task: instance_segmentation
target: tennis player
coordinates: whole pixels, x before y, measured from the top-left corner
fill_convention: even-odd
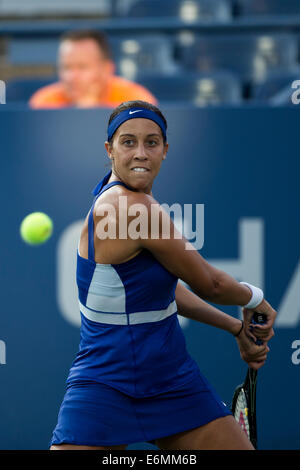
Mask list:
[[[238,282],[224,272],[213,268],[175,228],[168,214],[163,210],[152,194],[152,185],[168,152],[167,123],[159,109],[144,101],[125,102],[112,112],[108,126],[108,137],[105,146],[113,168],[100,182],[94,190],[94,201],[84,223],[77,254],[77,279],[81,317],[81,337],[79,350],[71,367],[67,382],[67,387],[50,444],[51,450],[82,449],[125,449],[128,444],[147,441],[155,443],[160,449],[253,449],[252,445],[228,409],[187,351],[184,336],[179,324],[177,314],[220,328],[236,337],[241,356],[251,367],[258,369],[264,364],[269,350],[268,342],[273,336],[273,325],[276,313],[264,298],[263,292],[255,286]],[[206,302],[244,306],[244,321],[234,318]],[[143,237],[129,236],[130,224],[134,223],[137,207],[147,228]],[[267,315],[267,324],[257,327],[254,338],[249,325],[253,309]],[[104,237],[103,226],[115,226],[117,235],[125,228],[127,236]],[[263,338],[263,345],[258,346],[252,341],[257,337]],[[170,236],[165,236],[166,222],[170,228]],[[182,285],[180,279],[190,286],[191,291]]]

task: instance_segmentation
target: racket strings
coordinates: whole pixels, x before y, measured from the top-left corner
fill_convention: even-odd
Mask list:
[[[234,413],[234,416],[237,421],[240,425],[243,430],[246,434],[249,439],[250,437],[249,415],[248,405],[245,393],[243,389],[241,389],[238,394],[237,396]]]

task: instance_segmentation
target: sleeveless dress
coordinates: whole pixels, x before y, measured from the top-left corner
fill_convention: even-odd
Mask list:
[[[79,350],[71,367],[67,380],[67,389],[59,412],[57,425],[49,445],[66,443],[78,445],[101,446],[121,445],[147,441],[153,443],[157,438],[167,436],[200,426],[216,418],[231,414],[201,372],[187,351],[185,339],[178,320],[175,294],[178,278],[161,265],[148,250],[144,250],[128,261],[118,264],[102,264],[94,262],[94,224],[93,213],[95,202],[104,191],[117,184],[130,188],[120,181],[109,182],[111,170],[97,186],[94,191],[95,198],[88,217],[88,259],[84,258],[77,252],[77,281],[81,322]]]

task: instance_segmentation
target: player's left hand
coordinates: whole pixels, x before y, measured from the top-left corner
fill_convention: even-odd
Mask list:
[[[236,338],[240,352],[241,357],[248,365],[250,367],[257,370],[263,366],[267,358],[267,355],[270,350],[267,344],[265,343],[262,345],[256,345],[253,340],[249,336],[244,327],[240,334]]]

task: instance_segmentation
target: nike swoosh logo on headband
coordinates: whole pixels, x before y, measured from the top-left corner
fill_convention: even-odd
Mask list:
[[[132,114],[143,111],[141,110],[136,110],[134,111],[129,111],[129,114]]]

